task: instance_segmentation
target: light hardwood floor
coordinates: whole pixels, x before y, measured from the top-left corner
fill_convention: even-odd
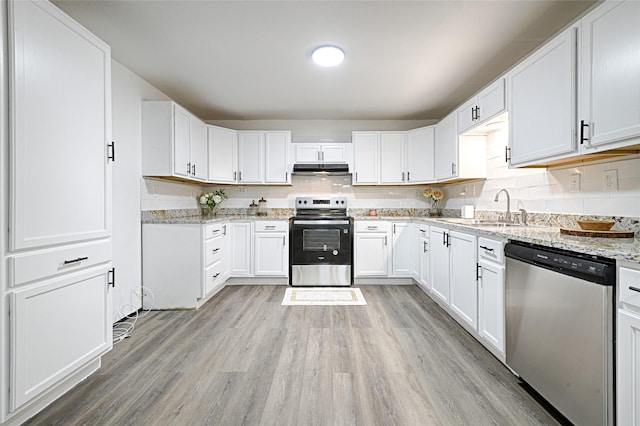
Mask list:
[[[381,425],[555,425],[556,421],[525,392],[511,373],[415,286],[360,286],[368,304],[364,306],[281,306],[285,286],[229,286],[197,311],[155,311],[139,320],[134,335],[117,345],[103,359],[103,368],[28,422],[33,425]]]

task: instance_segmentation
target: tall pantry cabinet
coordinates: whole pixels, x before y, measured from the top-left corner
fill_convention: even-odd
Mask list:
[[[100,357],[112,347],[111,308],[111,286],[115,284],[115,271],[112,267],[111,226],[111,164],[115,157],[115,148],[111,141],[110,48],[47,1],[22,0],[1,2],[2,30],[0,37],[4,51],[1,58],[2,91],[0,120],[1,130],[0,192],[3,209],[0,220],[2,246],[0,322],[2,337],[0,341],[0,423],[20,423],[36,413],[100,366]]]

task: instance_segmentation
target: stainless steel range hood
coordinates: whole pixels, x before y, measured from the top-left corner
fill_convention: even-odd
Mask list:
[[[344,163],[296,163],[293,167],[292,175],[305,176],[345,176],[350,175],[349,171],[348,164]]]

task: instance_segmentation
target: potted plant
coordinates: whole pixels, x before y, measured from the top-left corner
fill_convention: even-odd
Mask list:
[[[423,190],[423,196],[427,198],[432,200],[432,204],[428,214],[433,217],[438,217],[442,215],[442,211],[438,206],[439,201],[443,199],[444,194],[441,190],[437,189],[433,189],[430,187]]]
[[[203,205],[203,215],[214,216],[217,214],[216,210],[217,206],[223,202],[227,197],[223,189],[218,189],[217,191],[208,193],[204,193],[199,196],[199,202],[202,207]]]

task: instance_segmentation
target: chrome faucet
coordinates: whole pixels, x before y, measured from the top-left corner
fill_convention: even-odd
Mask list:
[[[506,189],[502,188],[504,189],[499,190],[495,197],[494,202],[498,202],[499,197],[500,193],[504,192],[506,194],[507,200],[507,205],[505,217],[505,221],[511,221],[510,201],[510,197],[509,193]]]
[[[525,226],[529,225],[528,224],[527,222],[528,218],[528,214],[526,210],[522,208],[519,209],[519,210],[522,216],[522,224]]]

